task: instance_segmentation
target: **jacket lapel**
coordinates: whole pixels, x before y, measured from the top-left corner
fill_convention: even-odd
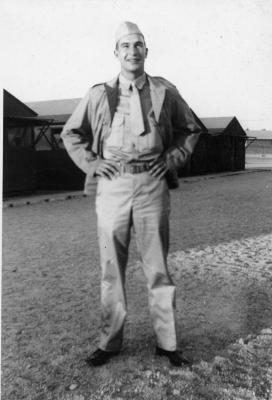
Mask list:
[[[108,103],[110,112],[111,120],[111,124],[116,110],[118,98],[118,76],[112,80],[104,84],[107,95]]]
[[[151,99],[155,117],[157,124],[159,121],[160,115],[163,104],[165,98],[166,88],[159,82],[154,79],[148,75],[148,77],[150,88]]]
[[[158,81],[147,75],[150,87],[150,92],[152,104],[156,121],[159,122],[160,115],[163,104],[165,97],[166,88]],[[111,122],[112,122],[117,105],[118,97],[118,76],[112,80],[104,84],[107,95],[111,118]]]

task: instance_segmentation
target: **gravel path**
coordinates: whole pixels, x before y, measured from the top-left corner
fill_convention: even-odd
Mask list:
[[[177,286],[177,323],[180,346],[193,363],[192,370],[170,368],[167,361],[154,356],[154,339],[147,307],[146,284],[140,267],[134,239],[132,243],[127,278],[128,310],[123,353],[100,369],[89,369],[84,362],[84,357],[96,347],[100,318],[99,287],[99,267],[95,215],[93,205],[94,197],[74,199],[5,209],[3,213],[3,232],[2,369],[2,400],[37,400],[60,399],[64,400],[117,399],[261,399],[272,400],[272,341],[271,337],[272,317],[272,179],[271,172],[263,172],[206,179],[184,179],[179,189],[172,192],[171,247],[169,267]]]

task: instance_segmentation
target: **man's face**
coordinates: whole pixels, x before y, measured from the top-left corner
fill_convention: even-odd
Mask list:
[[[120,39],[115,50],[115,56],[119,59],[121,66],[121,70],[125,73],[132,73],[138,76],[144,72],[144,65],[147,54],[148,49],[146,48],[144,40],[142,36],[138,34],[130,34]]]

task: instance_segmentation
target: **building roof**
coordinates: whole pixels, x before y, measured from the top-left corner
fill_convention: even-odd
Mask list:
[[[207,129],[209,134],[213,136],[224,135],[234,136],[245,137],[247,136],[245,131],[235,116],[229,116],[225,117],[219,117],[205,118],[201,118],[201,120]]]
[[[24,125],[28,125],[26,124],[31,123],[34,125],[40,126],[41,125],[49,125],[52,121],[53,120],[43,118],[35,117],[37,116],[31,117],[12,116],[6,117],[7,119],[7,120],[22,124]]]
[[[32,102],[28,102],[27,105],[32,108],[38,113],[39,117],[50,119],[54,119],[56,123],[65,123],[72,113],[81,99],[79,98],[74,98],[68,99],[53,100]],[[241,130],[243,130],[235,116],[221,117],[200,118],[193,112],[194,115],[204,131],[208,131],[209,134],[216,135],[221,134],[228,127],[231,122],[235,120],[238,125],[239,125]]]
[[[197,123],[201,128],[203,133],[207,133],[208,131],[208,130],[201,119],[197,116],[193,110],[191,108],[191,112],[192,112],[195,119]]]
[[[67,99],[53,100],[32,102],[28,102],[27,105],[37,112],[39,116],[46,118],[54,118],[58,120],[69,117],[70,116],[81,99],[79,98],[73,98],[71,99]],[[229,124],[235,117],[231,116],[232,117],[223,117],[203,118],[199,118],[203,125],[208,129],[225,129]]]
[[[223,130],[227,128],[227,127],[230,123],[235,117],[234,116],[231,116],[227,117],[214,117],[204,118],[200,118],[202,122],[208,130],[213,129],[219,129]]]
[[[28,102],[27,105],[37,112],[39,116],[50,119],[54,119],[61,122],[66,122],[66,121],[72,113],[81,99],[79,98],[73,98],[71,99],[50,100],[46,101]]]
[[[246,132],[247,136],[252,137],[254,137],[259,140],[272,140],[272,131],[268,130],[246,130]]]
[[[15,116],[20,117],[34,117],[38,114],[36,112],[28,106],[6,90],[4,88],[3,93],[3,115],[4,117]]]

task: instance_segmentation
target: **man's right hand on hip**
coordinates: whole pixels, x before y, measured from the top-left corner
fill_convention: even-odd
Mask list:
[[[96,176],[104,177],[107,179],[111,180],[116,174],[120,172],[119,167],[119,166],[115,161],[111,160],[109,160],[101,159],[99,164],[96,170],[95,175]]]

